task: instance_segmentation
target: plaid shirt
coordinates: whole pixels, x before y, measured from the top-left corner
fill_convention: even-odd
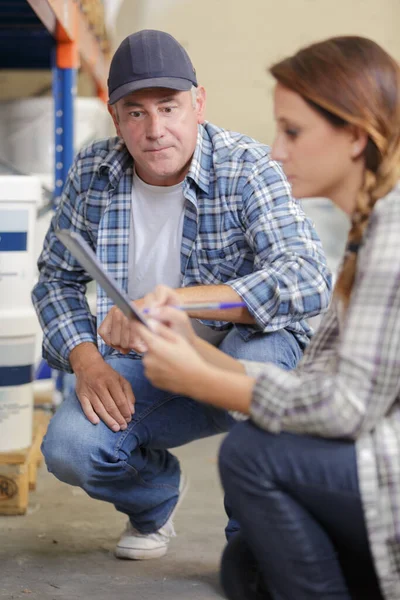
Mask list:
[[[357,457],[360,487],[371,548],[384,595],[387,600],[399,600],[400,594],[400,236],[400,188],[396,188],[392,193],[378,202],[373,212],[358,259],[356,278],[347,312],[343,316],[337,304],[332,304],[297,368],[291,372],[284,372],[274,365],[245,362],[247,373],[257,378],[251,410],[252,419],[262,428],[277,433],[282,430],[327,437],[356,440]]]
[[[224,130],[207,123],[199,128],[197,144],[189,171],[184,181],[183,192],[186,200],[181,252],[181,286],[229,284],[243,299],[257,323],[256,327],[237,325],[245,339],[260,330],[268,332],[286,328],[294,333],[301,344],[307,345],[311,331],[304,319],[322,312],[329,305],[331,280],[319,239],[298,203],[291,198],[289,186],[278,164],[271,160],[269,148],[245,136]],[[82,341],[96,342],[96,318],[90,314],[85,297],[86,284],[91,279],[54,235],[56,227],[73,230],[81,234],[95,251],[107,270],[123,289],[127,291],[129,230],[132,195],[133,160],[121,139],[113,138],[90,145],[79,153],[71,169],[58,208],[50,226],[38,264],[40,272],[39,281],[33,291],[33,300],[44,332],[43,355],[53,367],[63,370],[70,370],[68,357],[72,349]],[[100,324],[112,306],[111,300],[97,287],[97,319]],[[104,356],[111,351],[99,337],[96,343]],[[227,328],[226,322],[202,321],[217,329]]]

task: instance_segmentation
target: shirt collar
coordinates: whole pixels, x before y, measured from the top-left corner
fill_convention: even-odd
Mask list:
[[[133,160],[124,142],[121,138],[116,138],[116,142],[99,166],[99,173],[105,172],[108,176],[111,185],[115,187],[128,167],[133,165]]]
[[[212,148],[210,139],[204,126],[199,124],[198,129],[197,141],[195,149],[189,169],[187,177],[192,179],[205,193],[208,193],[210,178],[210,171],[212,164]]]

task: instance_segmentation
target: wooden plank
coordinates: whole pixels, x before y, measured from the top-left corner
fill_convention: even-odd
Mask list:
[[[29,496],[29,490],[36,489],[37,469],[43,459],[40,448],[51,415],[44,411],[38,410],[34,412],[34,422],[33,441],[30,447],[24,451],[18,452],[0,454],[0,515],[18,515],[25,514],[28,506]]]
[[[56,24],[57,20],[54,12],[48,2],[43,2],[43,0],[27,0],[31,7],[37,15],[51,35],[55,35]]]
[[[28,463],[22,464],[5,464],[0,467],[0,515],[18,515],[25,514],[28,506],[29,488]]]
[[[34,399],[34,408],[43,407],[51,408],[53,404],[54,388],[54,380],[44,379],[46,380],[38,380],[34,381],[33,385]]]
[[[31,450],[32,446],[19,450],[8,452],[4,452],[0,453],[0,465],[5,464],[21,464],[25,463]],[[45,428],[46,429],[51,416],[48,412],[41,410],[35,410],[33,418],[33,434],[32,439],[34,441],[35,433],[39,430],[43,437]]]
[[[7,464],[7,465],[12,464],[22,464],[26,462],[27,456],[30,447],[24,449],[13,451],[0,453],[0,465]]]

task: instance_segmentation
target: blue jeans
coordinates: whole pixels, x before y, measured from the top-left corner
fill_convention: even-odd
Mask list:
[[[144,375],[142,361],[128,356],[115,355],[107,358],[107,363],[129,381],[136,398],[135,413],[126,430],[114,433],[103,422],[93,426],[85,416],[75,392],[66,397],[51,421],[41,448],[49,471],[62,481],[83,488],[91,497],[113,503],[118,510],[128,515],[133,525],[143,534],[151,533],[163,526],[168,519],[177,501],[180,477],[179,460],[167,450],[195,440],[228,431],[236,423],[228,412],[205,405],[188,398],[160,390],[152,386]],[[221,349],[234,356],[256,360],[268,360],[281,364],[295,365],[301,353],[297,342],[292,334],[284,330],[266,335],[258,334],[245,343],[234,327],[222,342]]]
[[[283,433],[276,435],[262,430],[251,422],[237,423],[221,445],[219,464],[222,482],[241,527],[241,535],[258,564],[266,588],[272,600],[348,600],[355,598],[381,598],[370,551],[359,490],[355,448],[354,442],[327,439]],[[367,591],[355,597],[349,590],[358,589],[361,581]]]

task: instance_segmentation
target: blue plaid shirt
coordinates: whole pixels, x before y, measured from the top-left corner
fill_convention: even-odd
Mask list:
[[[311,331],[304,319],[316,315],[327,308],[330,300],[331,278],[320,242],[309,220],[291,196],[290,188],[279,165],[270,159],[270,148],[248,137],[207,124],[199,126],[198,140],[189,171],[184,181],[183,192],[186,200],[181,253],[181,286],[228,284],[242,297],[256,322],[257,326],[237,325],[244,338],[249,337],[256,331],[270,332],[285,328],[293,332],[301,344],[308,344]],[[111,351],[96,333],[96,329],[113,305],[101,288],[97,287],[97,320],[90,312],[85,296],[86,285],[91,279],[55,236],[55,228],[66,228],[80,233],[96,252],[99,259],[123,289],[127,291],[128,275],[128,253],[133,167],[133,160],[121,139],[113,138],[92,144],[79,153],[71,169],[59,204],[44,242],[44,247],[38,262],[40,276],[32,295],[44,334],[43,355],[50,365],[58,369],[70,371],[69,356],[72,349],[82,342],[96,342],[104,357]],[[226,322],[202,321],[216,329],[227,328]]]

